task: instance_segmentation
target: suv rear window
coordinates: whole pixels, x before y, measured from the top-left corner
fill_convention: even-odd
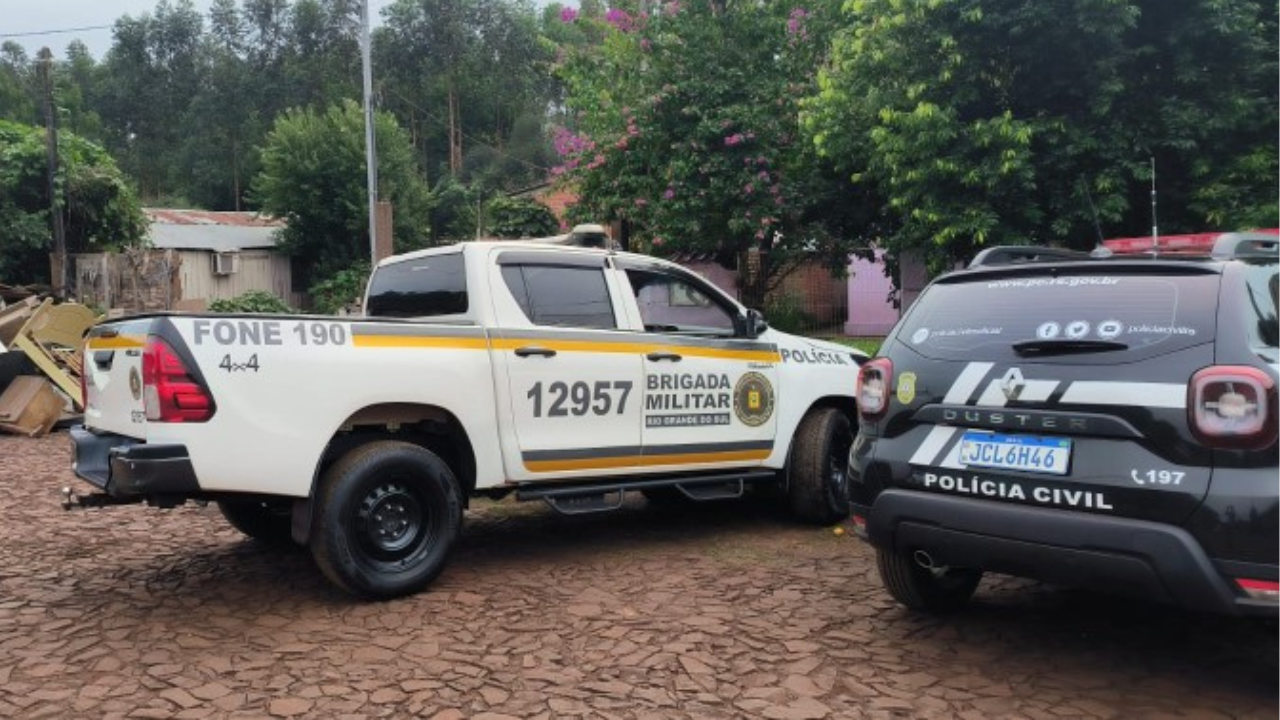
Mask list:
[[[1245,274],[1245,291],[1247,295],[1246,308],[1251,309],[1245,313],[1251,343],[1256,350],[1261,351],[1268,362],[1277,362],[1277,349],[1280,344],[1280,326],[1277,322],[1278,310],[1277,302],[1280,266],[1275,263],[1261,263],[1248,265]]]
[[[1011,345],[1032,340],[1097,340],[1124,343],[1133,360],[1214,341],[1219,274],[1128,274],[1106,274],[975,278],[967,281],[936,283],[915,303],[895,338],[926,357],[951,360],[969,359],[977,355],[993,360],[1018,358]],[[1075,356],[1074,362],[1116,362],[1114,352]]]
[[[463,314],[469,310],[464,258],[460,252],[411,259],[378,268],[371,279],[366,311],[369,316],[408,318]]]

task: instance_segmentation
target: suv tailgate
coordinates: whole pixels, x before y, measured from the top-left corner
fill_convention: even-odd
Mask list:
[[[84,371],[86,398],[84,417],[85,426],[96,432],[106,432],[139,439],[146,438],[146,423],[142,373],[143,355],[147,337],[156,318],[144,318],[100,324],[91,330],[86,341],[84,357]]]

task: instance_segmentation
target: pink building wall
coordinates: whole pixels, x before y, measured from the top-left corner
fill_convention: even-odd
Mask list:
[[[849,266],[848,297],[848,317],[844,331],[848,336],[885,336],[900,317],[888,298],[893,286],[891,279],[885,275],[882,261],[883,251],[876,250],[874,262],[854,257]]]

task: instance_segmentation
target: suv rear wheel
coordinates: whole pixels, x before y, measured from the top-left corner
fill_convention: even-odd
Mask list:
[[[895,550],[877,549],[877,564],[883,583],[892,596],[910,610],[935,614],[942,614],[956,611],[964,607],[975,591],[983,574],[980,569],[937,567],[932,565],[927,556],[918,551],[909,553]]]

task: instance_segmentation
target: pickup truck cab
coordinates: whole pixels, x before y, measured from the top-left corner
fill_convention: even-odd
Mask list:
[[[190,500],[215,501],[230,523],[253,538],[306,544],[326,577],[358,596],[381,598],[415,592],[436,577],[459,533],[463,508],[472,496],[542,499],[566,513],[618,508],[626,491],[640,491],[656,502],[740,496],[751,484],[782,492],[796,516],[813,523],[833,523],[848,514],[847,459],[853,436],[855,382],[863,355],[849,348],[781,333],[705,280],[677,265],[633,253],[522,242],[476,242],[420,251],[383,260],[370,278],[362,317],[167,314],[130,317],[94,327],[86,341],[85,425],[73,430],[76,474],[97,489],[85,497],[67,491],[68,505],[148,504],[166,508]]]

